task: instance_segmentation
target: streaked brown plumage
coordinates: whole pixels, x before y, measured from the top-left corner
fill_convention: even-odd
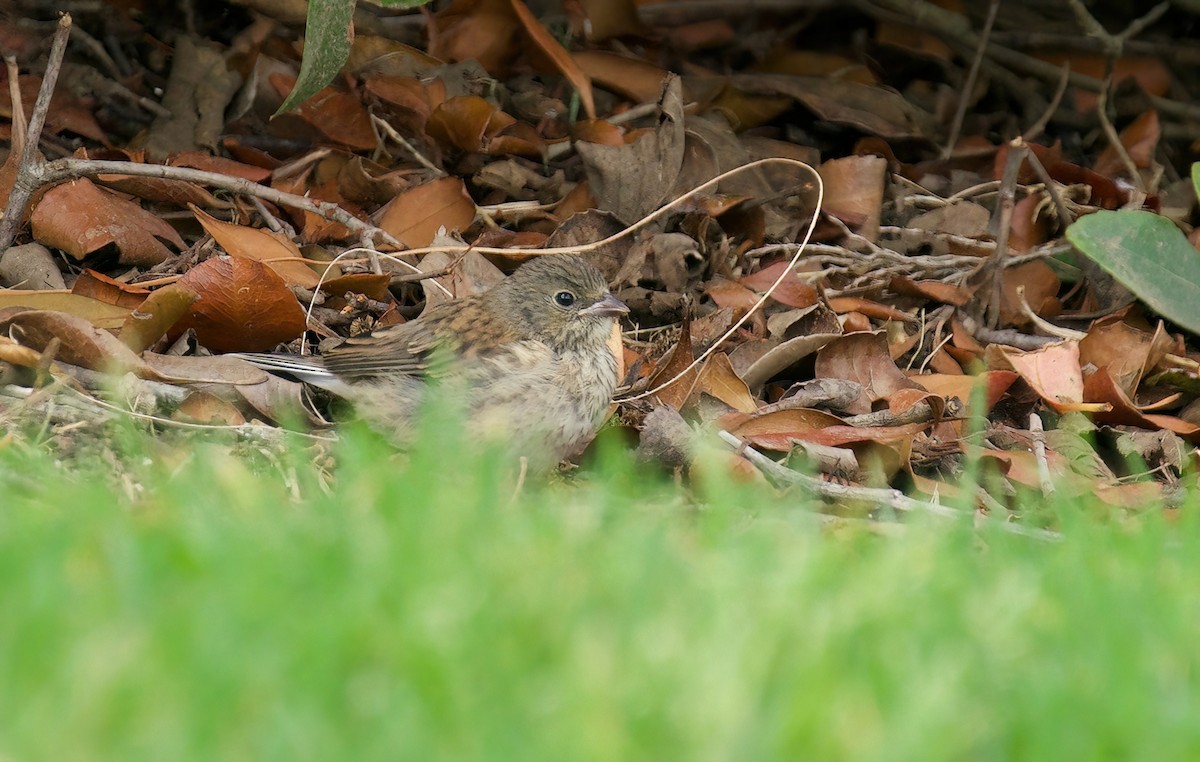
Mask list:
[[[608,344],[616,319],[628,309],[611,295],[600,272],[577,256],[547,255],[524,264],[504,281],[480,295],[439,304],[412,321],[347,340],[325,351],[320,359],[256,355],[246,357],[268,369],[284,371],[351,400],[360,416],[401,445],[409,443],[425,391],[432,388],[463,408],[471,433],[510,444],[512,453],[527,456],[535,468],[551,467],[590,439],[606,413],[617,382],[617,361]]]

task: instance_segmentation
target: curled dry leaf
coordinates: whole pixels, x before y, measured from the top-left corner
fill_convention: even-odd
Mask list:
[[[699,373],[697,368],[689,368],[694,359],[692,344],[690,334],[690,320],[685,318],[681,326],[679,338],[668,354],[661,359],[650,377],[649,388],[656,389],[682,373],[682,376],[657,392],[655,396],[659,403],[680,410],[692,395]]]
[[[60,249],[79,260],[109,245],[117,247],[121,264],[144,267],[159,264],[172,254],[164,240],[179,250],[186,246],[177,232],[160,218],[146,211],[136,204],[97,186],[85,178],[58,185],[46,192],[34,207],[31,219],[34,238],[47,246]]]
[[[1192,442],[1200,441],[1200,426],[1183,420],[1175,416],[1142,412],[1105,369],[1099,369],[1088,377],[1081,391],[1087,401],[1101,404],[1103,408],[1096,411],[1094,418],[1099,423],[1133,426],[1145,429],[1163,429],[1171,431]]]
[[[1080,364],[1079,343],[1073,339],[1050,344],[1036,350],[1026,351],[1000,345],[991,345],[988,349],[989,366],[994,367],[999,363],[1005,363],[1013,370],[1049,405],[1060,412],[1083,409],[1084,395],[1084,384]]]
[[[544,143],[530,125],[520,122],[485,99],[475,95],[463,95],[451,98],[434,109],[427,120],[426,131],[445,149],[501,155],[509,154],[533,158],[541,158]]]
[[[804,358],[820,350],[832,341],[840,338],[841,334],[824,333],[799,336],[776,345],[752,361],[741,375],[750,390],[759,391],[765,383],[777,374]]]
[[[1145,374],[1160,362],[1172,348],[1172,341],[1160,320],[1153,334],[1146,333],[1118,319],[1103,319],[1096,322],[1080,341],[1079,348],[1081,365],[1090,364],[1098,368],[1104,368],[1128,396],[1132,397],[1136,392]]]
[[[215,352],[266,351],[278,344],[297,338],[305,330],[305,313],[284,280],[271,269],[258,261],[234,257],[214,257],[191,269],[179,281],[200,295],[188,314],[175,325],[172,336],[188,329],[194,330],[201,344]]]
[[[825,186],[824,207],[823,211],[837,218],[869,240],[877,240],[887,172],[887,159],[875,156],[850,156],[825,162],[818,169]]]
[[[54,257],[46,247],[36,243],[30,243],[19,246],[12,246],[0,253],[0,286],[30,290],[44,290],[65,289],[65,283]]]
[[[319,281],[318,273],[299,260],[304,257],[296,244],[288,237],[273,231],[247,227],[221,221],[191,205],[193,214],[203,227],[229,255],[263,262],[279,275],[287,284],[309,289],[315,288]]]
[[[92,269],[86,269],[75,279],[70,293],[129,309],[136,309],[151,294],[149,289],[131,285],[107,276]]]

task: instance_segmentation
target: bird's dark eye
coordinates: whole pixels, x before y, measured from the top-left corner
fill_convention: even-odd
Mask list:
[[[569,307],[574,304],[576,298],[574,294],[568,291],[561,291],[554,295],[554,300],[560,307]]]

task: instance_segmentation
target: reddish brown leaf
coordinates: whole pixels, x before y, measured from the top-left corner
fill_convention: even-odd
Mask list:
[[[996,405],[1018,376],[1014,371],[996,370],[973,376],[957,375],[925,374],[913,376],[912,380],[928,391],[945,399],[956,398],[967,404],[973,399],[974,388],[982,385],[985,409],[979,413],[987,413]]]
[[[644,36],[647,30],[639,18],[636,0],[579,0],[586,14],[588,23],[588,39],[594,41],[602,41],[613,37],[634,36]]]
[[[1080,361],[1082,365],[1090,364],[1108,371],[1114,382],[1130,397],[1134,395],[1144,375],[1161,361],[1171,349],[1172,342],[1160,322],[1153,334],[1146,333],[1118,319],[1106,318],[1096,322],[1080,342]]]
[[[331,141],[354,150],[369,150],[376,147],[377,140],[367,112],[361,100],[356,94],[343,92],[330,87],[326,87],[288,113],[285,117],[303,121]],[[295,85],[296,79],[282,74],[272,74],[270,81],[280,94],[286,96]]]
[[[881,320],[893,320],[911,323],[918,322],[915,317],[899,309],[858,297],[836,297],[828,300],[829,307],[836,313],[842,314],[852,312],[857,312],[874,319]]]
[[[173,335],[190,328],[195,330],[198,340],[206,347],[217,352],[252,351],[266,351],[281,343],[297,338],[305,329],[304,311],[283,279],[267,266],[255,260],[237,257],[214,257],[191,269],[180,281],[200,295],[187,316],[176,324]]]
[[[914,296],[956,306],[963,306],[969,303],[971,299],[971,294],[968,290],[961,287],[938,281],[914,281],[901,275],[892,279],[889,287],[898,294]]]
[[[151,294],[148,289],[130,285],[114,279],[90,269],[86,269],[76,279],[71,288],[71,293],[131,310],[135,309]]]
[[[806,308],[815,304],[820,300],[815,288],[792,270],[780,283],[778,288],[772,293],[772,298],[781,303],[796,308]],[[784,261],[772,264],[752,274],[739,279],[741,284],[760,293],[766,292],[788,266],[789,262]]]
[[[1124,392],[1108,372],[1103,368],[1087,377],[1083,390],[1084,398],[1090,402],[1099,403],[1110,410],[1101,409],[1096,412],[1094,418],[1098,423],[1134,426],[1147,429],[1164,429],[1175,433],[1193,442],[1200,441],[1200,425],[1193,424],[1174,416],[1143,413]]]
[[[875,240],[878,234],[887,165],[887,160],[874,156],[852,156],[824,162],[818,169],[825,186],[824,207],[823,211],[843,221],[849,227],[870,240]]]
[[[430,26],[429,54],[439,59],[453,61],[477,60],[486,71],[497,77],[503,77],[512,61],[519,54],[522,39],[512,31],[519,23],[510,0],[455,0],[446,8],[432,16]]]
[[[229,402],[214,395],[203,391],[194,391],[183,400],[172,416],[176,420],[211,425],[239,426],[246,423],[246,419],[236,407]]]
[[[574,54],[574,60],[591,80],[605,88],[621,95],[635,103],[654,103],[658,98],[669,72],[642,59],[624,56],[606,51],[579,51]]]
[[[685,319],[681,327],[679,339],[667,355],[660,359],[650,379],[649,388],[656,389],[682,373],[682,376],[656,393],[655,397],[662,404],[667,405],[677,410],[681,409],[693,393],[700,371],[696,368],[687,369],[694,360],[690,335],[690,321]]]
[[[167,241],[179,250],[186,246],[174,228],[137,205],[93,184],[90,180],[81,179],[59,185],[46,192],[36,204],[31,217],[34,238],[45,245],[60,249],[79,260],[109,245],[116,245],[122,264],[138,266],[154,266],[172,254],[162,241]]]
[[[721,279],[710,282],[705,288],[705,292],[719,307],[745,310],[751,308],[759,299],[755,293],[741,284]]]

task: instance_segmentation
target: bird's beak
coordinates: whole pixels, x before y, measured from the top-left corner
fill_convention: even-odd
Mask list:
[[[619,317],[628,313],[629,309],[624,303],[617,299],[611,294],[606,294],[602,299],[591,305],[579,311],[578,315],[585,316],[608,317]]]

